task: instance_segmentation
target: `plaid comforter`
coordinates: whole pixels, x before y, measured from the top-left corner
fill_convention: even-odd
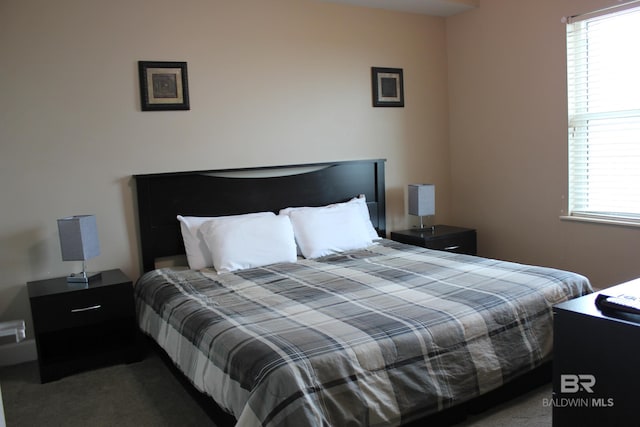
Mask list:
[[[135,289],[140,328],[156,340],[198,389],[212,396],[218,405],[236,417],[238,426],[296,426],[398,425],[476,397],[534,368],[549,358],[552,350],[552,305],[591,292],[587,278],[570,272],[423,249],[385,240],[366,249],[310,260],[279,264],[220,275],[211,270],[202,271],[162,269],[147,273],[137,283]]]

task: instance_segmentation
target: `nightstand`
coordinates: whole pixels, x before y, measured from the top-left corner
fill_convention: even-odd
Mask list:
[[[600,311],[595,304],[596,297],[600,294],[615,296],[622,294],[640,295],[640,278],[556,305],[552,308],[554,315],[553,328],[553,395],[542,405],[553,406],[553,426],[615,426],[638,425],[638,385],[640,381],[640,371],[638,367],[638,356],[640,349],[640,315]]]
[[[433,231],[429,228],[423,229],[411,229],[395,231],[391,232],[390,237],[393,240],[399,242],[427,248],[471,255],[476,255],[477,251],[477,243],[476,230],[472,229],[445,225],[435,225]]]
[[[41,382],[48,382],[72,373],[111,363],[133,362],[140,359],[139,334],[136,321],[132,281],[119,269],[105,271],[88,283],[67,283],[65,277],[30,282],[27,284],[33,320]]]

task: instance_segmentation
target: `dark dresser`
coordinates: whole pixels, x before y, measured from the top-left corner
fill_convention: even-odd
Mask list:
[[[111,363],[131,362],[141,358],[139,333],[136,323],[132,281],[119,269],[101,271],[101,275],[87,283],[67,283],[65,277],[29,282],[28,289],[36,341],[41,382],[47,382],[72,373]]]
[[[600,311],[594,303],[599,292],[608,296],[617,296],[622,293],[640,296],[640,278],[554,306],[553,396],[546,404],[553,407],[553,426],[626,426],[639,425],[638,411],[640,399],[640,315]]]

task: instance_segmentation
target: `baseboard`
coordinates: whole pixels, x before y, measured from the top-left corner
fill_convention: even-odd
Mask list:
[[[37,359],[37,354],[36,343],[34,339],[29,339],[16,343],[12,343],[0,345],[0,366],[9,366],[35,360]]]

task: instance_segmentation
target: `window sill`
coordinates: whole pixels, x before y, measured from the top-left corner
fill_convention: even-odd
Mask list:
[[[633,221],[629,220],[615,219],[594,217],[570,216],[564,215],[566,216],[560,216],[560,220],[565,221],[583,222],[601,224],[606,225],[610,225],[627,227],[640,228],[640,222]]]

